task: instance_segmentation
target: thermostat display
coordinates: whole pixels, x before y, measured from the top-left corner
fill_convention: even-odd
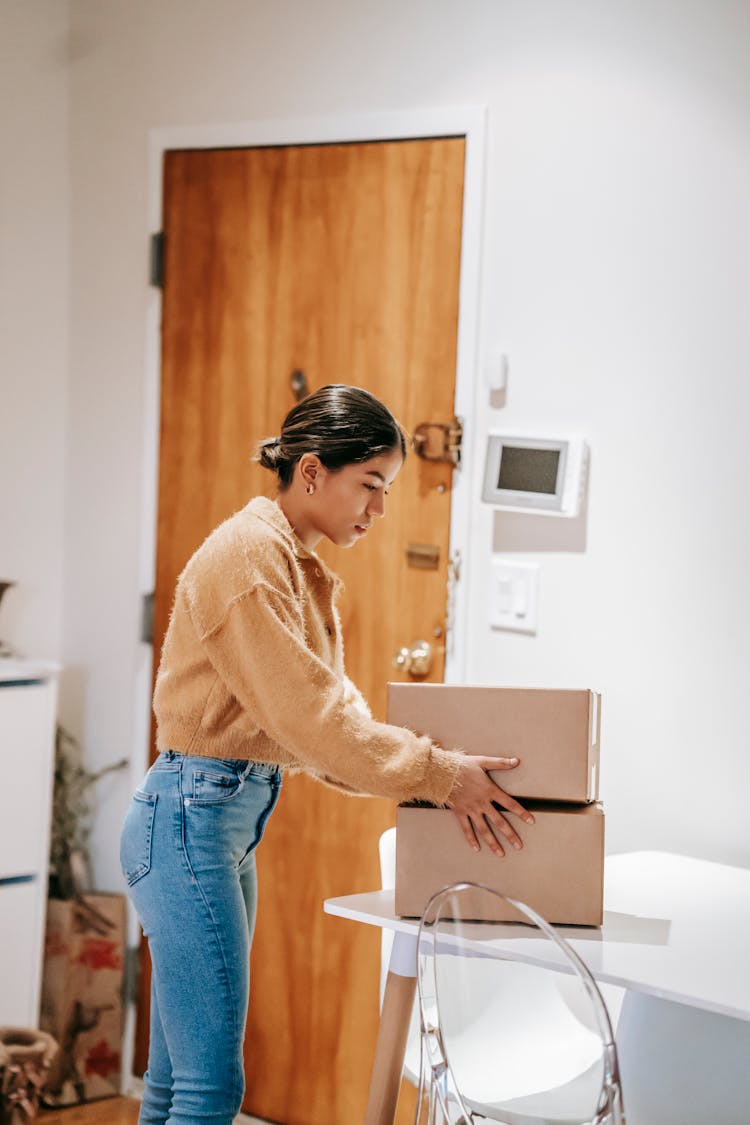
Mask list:
[[[504,435],[492,432],[488,438],[482,499],[493,506],[520,511],[575,517],[578,513],[584,489],[588,458],[588,446],[580,439],[556,439]]]

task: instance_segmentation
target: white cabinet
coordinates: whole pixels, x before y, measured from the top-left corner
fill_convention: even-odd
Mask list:
[[[0,659],[0,1024],[34,1028],[38,1026],[46,905],[57,694],[56,669],[48,665]]]

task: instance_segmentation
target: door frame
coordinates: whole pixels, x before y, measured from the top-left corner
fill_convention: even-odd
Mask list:
[[[476,475],[474,459],[479,445],[475,431],[475,400],[479,383],[479,309],[487,107],[473,105],[465,106],[305,118],[171,126],[149,130],[148,143],[147,239],[162,229],[163,156],[169,149],[243,147],[401,140],[453,136],[465,137],[465,153],[455,395],[455,411],[464,425],[461,469],[454,473],[451,502],[450,556],[458,562],[451,584],[444,682],[461,683],[466,668],[468,599],[467,560],[471,534],[472,488]],[[155,585],[160,416],[162,290],[152,285],[147,292],[144,371],[143,446],[138,583],[142,598],[152,593]],[[148,765],[150,738],[150,703],[153,669],[153,647],[140,643],[136,656],[133,704],[135,713],[131,780],[135,787]],[[123,1049],[123,1071],[131,1082],[135,1031],[134,1004],[128,1004]],[[134,912],[130,911],[128,945],[139,946],[139,934]]]
[[[162,229],[163,154],[171,149],[243,147],[401,140],[451,136],[465,137],[465,154],[455,396],[455,411],[464,424],[462,467],[454,476],[451,500],[450,555],[460,561],[452,583],[444,679],[446,683],[461,683],[465,668],[468,601],[467,560],[470,538],[472,483],[476,477],[473,460],[478,444],[475,433],[475,397],[478,385],[479,305],[485,157],[486,110],[485,106],[463,106],[419,110],[391,111],[371,114],[173,126],[149,130],[148,144],[147,238]],[[155,583],[160,419],[161,289],[153,286],[148,289],[146,316],[141,523],[139,559],[139,591],[144,597],[153,591]],[[151,645],[139,644],[134,689],[134,760],[130,763],[135,781],[148,765],[153,651]]]

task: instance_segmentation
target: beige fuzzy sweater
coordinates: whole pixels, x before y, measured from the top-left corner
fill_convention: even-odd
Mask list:
[[[303,771],[347,791],[388,797],[398,801],[420,799],[440,804],[448,798],[458,769],[460,754],[440,747],[406,729],[374,721],[358,691],[345,676],[341,627],[335,603],[342,583],[317,556],[305,549],[276,502],[258,497],[215,529],[191,558],[179,579],[156,681],[154,699],[158,747],[193,755],[256,760]]]

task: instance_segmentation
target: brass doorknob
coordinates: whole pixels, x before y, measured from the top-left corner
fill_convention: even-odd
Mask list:
[[[433,646],[425,640],[417,640],[410,645],[402,647],[395,656],[393,660],[394,667],[416,677],[423,677],[429,674],[432,667],[433,655]]]

